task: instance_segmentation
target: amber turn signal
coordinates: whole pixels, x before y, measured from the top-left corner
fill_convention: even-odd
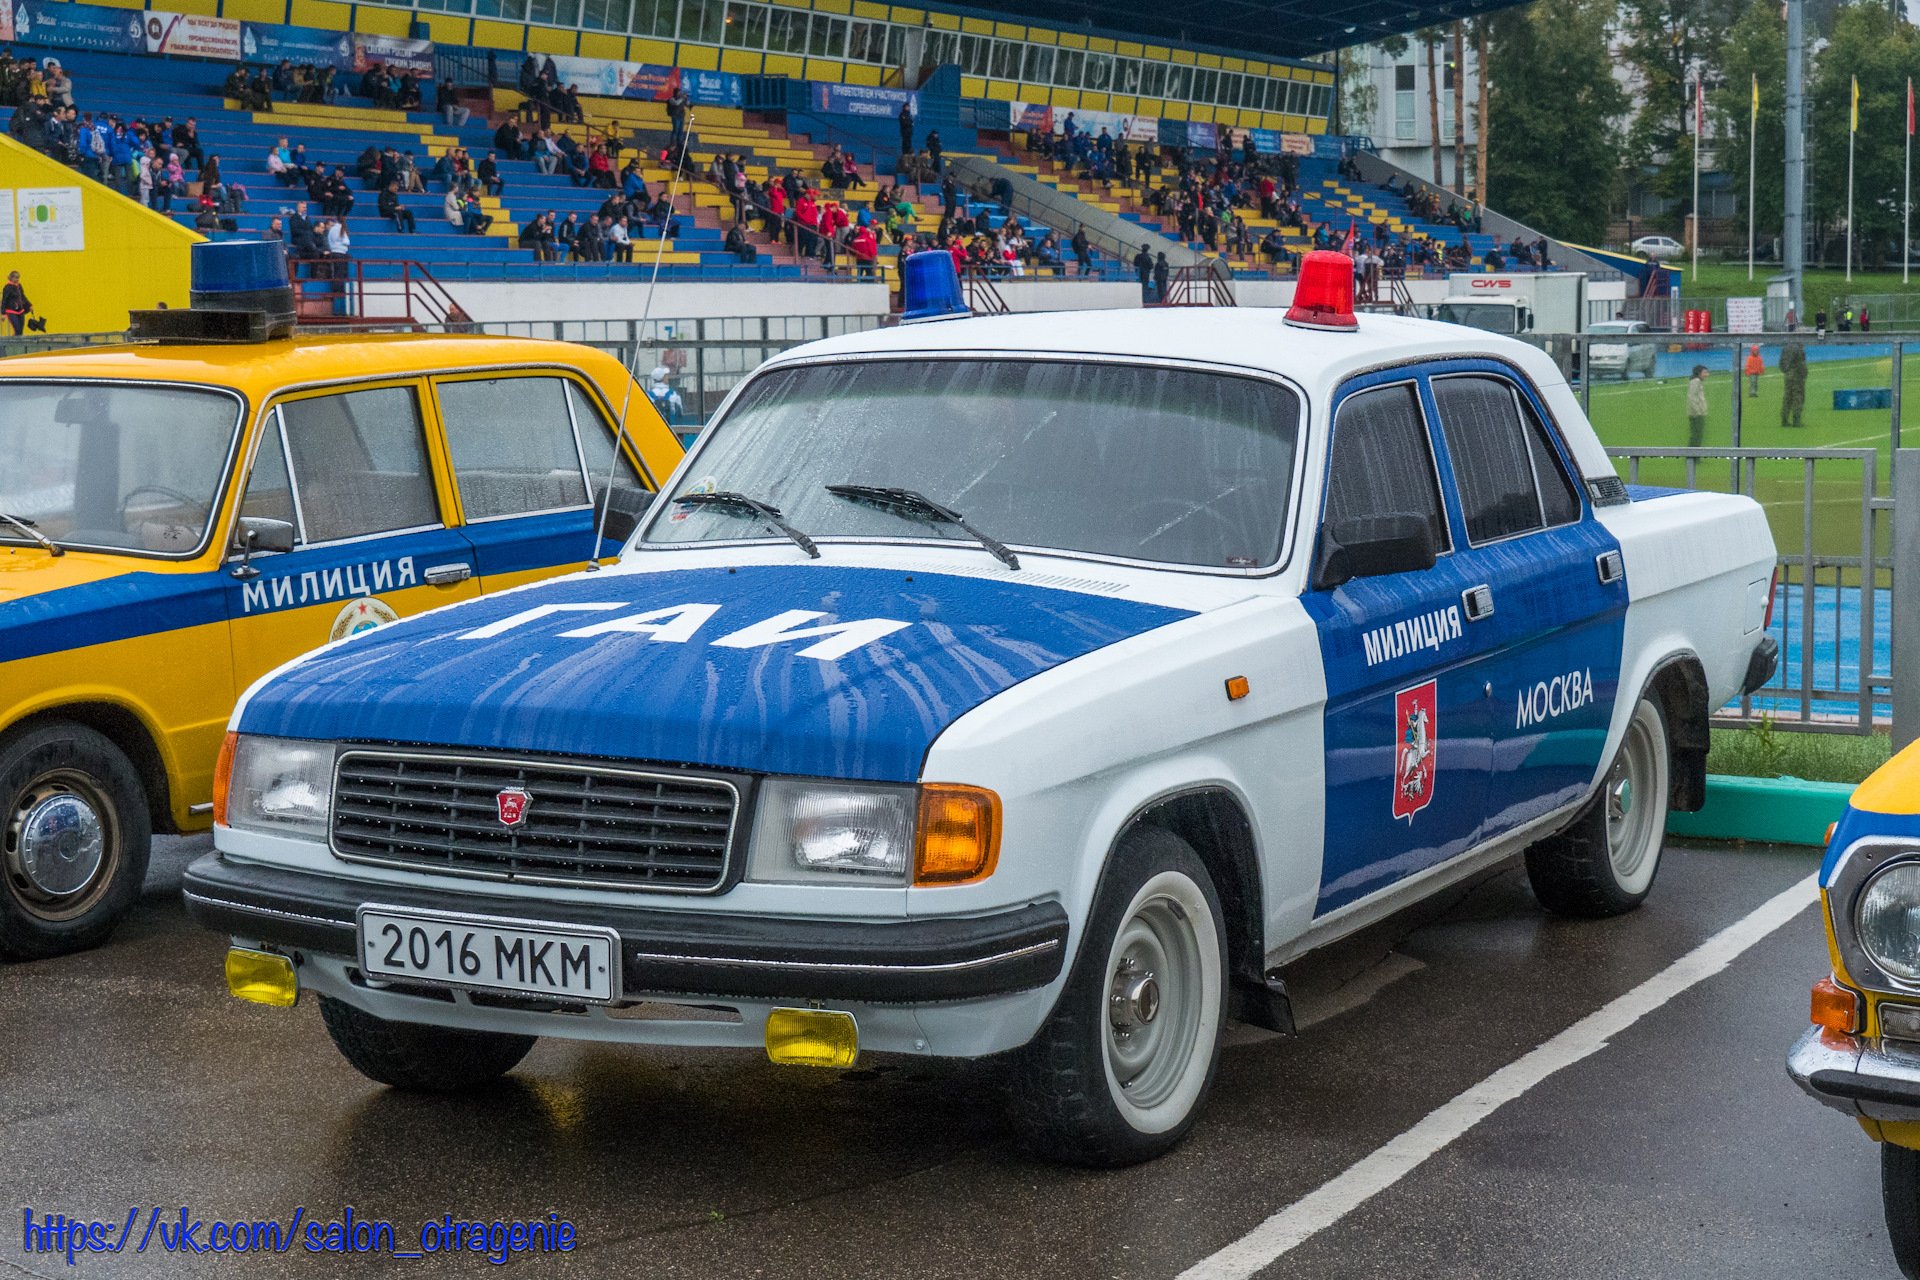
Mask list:
[[[1857,993],[1837,983],[1829,976],[1819,980],[1813,985],[1811,993],[1811,1022],[1829,1030],[1848,1034],[1854,1033],[1858,1026],[1860,1000]]]
[[[1247,697],[1250,691],[1250,682],[1246,676],[1235,676],[1227,679],[1225,683],[1226,694],[1229,701],[1236,701]]]
[[[950,885],[977,881],[991,875],[997,860],[1000,828],[998,796],[990,790],[962,785],[929,783],[921,786],[916,831],[914,884],[919,885]]]
[[[237,735],[230,731],[225,736],[217,760],[213,784],[213,822],[218,825],[227,825],[228,799],[235,752]]]

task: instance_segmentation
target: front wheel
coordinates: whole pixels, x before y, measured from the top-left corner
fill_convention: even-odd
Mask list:
[[[1541,905],[1558,914],[1588,919],[1619,915],[1638,906],[1646,898],[1658,870],[1669,806],[1671,779],[1670,747],[1664,716],[1653,697],[1640,700],[1600,788],[1581,814],[1564,830],[1527,848],[1525,857],[1529,880]]]
[[[457,1092],[492,1081],[515,1067],[534,1046],[537,1037],[384,1020],[331,997],[320,997],[321,1017],[332,1041],[350,1064],[368,1078],[398,1089],[425,1092]]]
[[[150,853],[151,821],[140,776],[124,752],[102,734],[79,724],[55,723],[31,728],[0,742],[0,956],[23,960],[48,958],[99,946],[132,908],[142,889]]]
[[[1881,1152],[1883,1207],[1891,1245],[1901,1271],[1909,1280],[1920,1280],[1920,1152],[1890,1143],[1882,1143]]]
[[[1014,1117],[1028,1150],[1046,1158],[1093,1167],[1118,1167],[1151,1159],[1175,1147],[1191,1128],[1213,1080],[1225,1010],[1226,940],[1218,897],[1210,875],[1189,844],[1163,829],[1141,826],[1123,836],[1103,877],[1074,966],[1056,1008],[1034,1040],[1014,1055]]]

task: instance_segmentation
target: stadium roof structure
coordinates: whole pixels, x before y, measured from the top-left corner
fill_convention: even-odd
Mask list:
[[[1302,59],[1426,27],[1516,6],[1526,0],[1444,0],[1438,4],[1405,0],[1152,0],[964,0],[964,7],[998,17],[1073,27],[1086,26],[1153,39],[1208,45],[1241,54]]]

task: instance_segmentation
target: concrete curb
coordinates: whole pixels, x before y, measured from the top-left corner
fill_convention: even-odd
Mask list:
[[[1828,826],[1840,818],[1854,789],[1854,784],[1812,782],[1794,778],[1760,778],[1720,775],[1708,775],[1705,806],[1697,813],[1670,813],[1667,829],[1670,834],[1708,839],[1757,841],[1824,847]]]

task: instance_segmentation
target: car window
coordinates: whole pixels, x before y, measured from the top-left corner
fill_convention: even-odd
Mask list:
[[[586,505],[587,491],[563,378],[548,376],[507,376],[437,383],[436,388],[456,482],[466,519],[475,520]]]
[[[1329,470],[1325,522],[1330,527],[1351,519],[1392,515],[1413,515],[1427,520],[1436,551],[1445,551],[1450,543],[1443,514],[1430,441],[1416,391],[1410,383],[1357,392],[1343,399],[1335,421]]]
[[[241,516],[268,518],[294,524],[298,531],[298,521],[282,441],[277,411],[267,419],[250,474],[241,508]]]
[[[440,523],[417,399],[411,387],[386,387],[294,400],[281,407],[293,480],[297,489],[306,542],[323,542]]]
[[[567,393],[586,463],[589,481],[596,498],[606,489],[609,474],[614,468],[614,430],[590,398],[571,382],[566,382]],[[652,490],[636,473],[624,453],[614,476],[614,488],[621,492],[647,493]],[[629,406],[630,412],[640,406]]]
[[[1470,542],[1479,544],[1569,522],[1578,517],[1578,502],[1538,420],[1525,408],[1512,385],[1497,378],[1464,376],[1434,379],[1433,388]]]

